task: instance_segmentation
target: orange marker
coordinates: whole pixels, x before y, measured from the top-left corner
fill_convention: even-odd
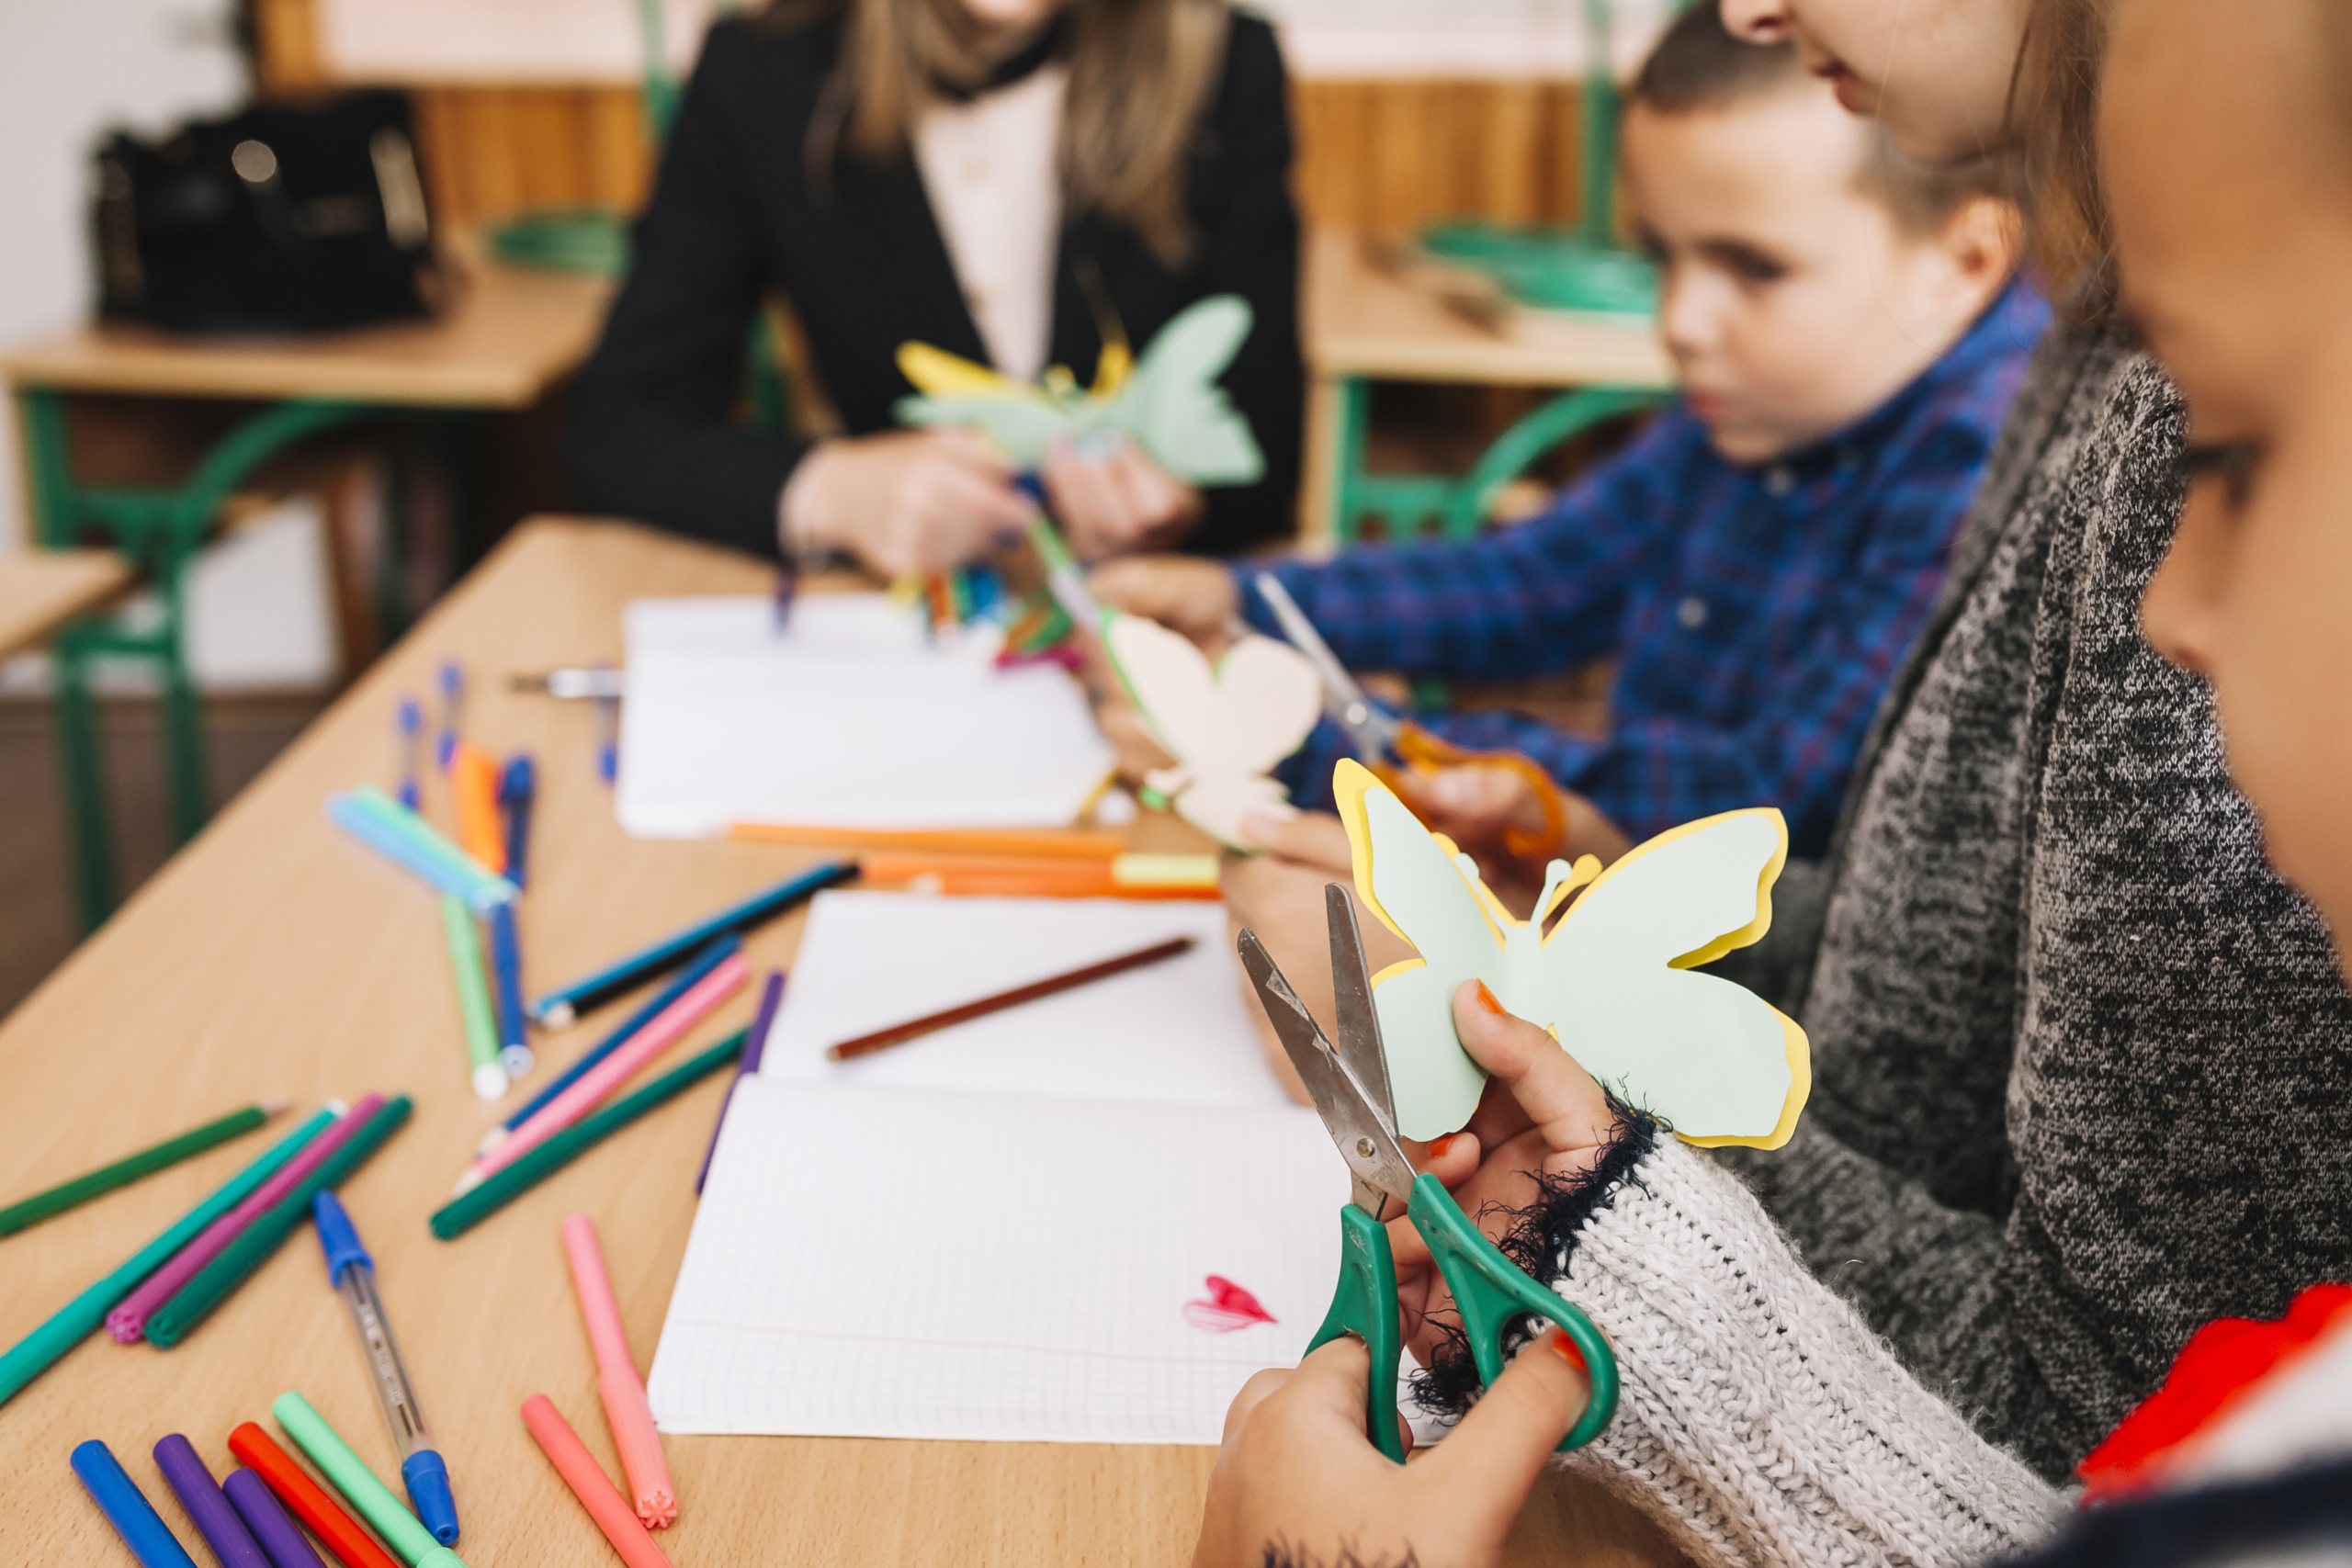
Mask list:
[[[505,842],[498,805],[500,772],[492,759],[480,748],[462,739],[455,746],[447,771],[458,816],[459,843],[468,855],[493,875],[503,875],[505,868]]]

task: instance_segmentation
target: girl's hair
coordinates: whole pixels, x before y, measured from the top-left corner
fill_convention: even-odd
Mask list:
[[[1091,211],[1125,223],[1168,265],[1180,265],[1190,256],[1195,239],[1185,211],[1185,173],[1200,115],[1220,73],[1229,18],[1227,0],[1072,0],[1055,20],[1057,55],[1069,73],[1057,153],[1067,215]],[[986,51],[989,28],[963,0],[772,0],[765,17],[787,29],[841,15],[844,19],[842,52],[811,126],[806,155],[818,180],[841,153],[880,161],[905,155],[918,117],[929,106],[982,88],[995,62]]]
[[[2100,313],[2112,299],[2112,239],[2098,171],[2096,130],[2111,0],[2033,0],[2009,92],[2005,140],[2015,160],[2028,225],[2031,258],[2052,299],[2073,299],[2085,313]]]

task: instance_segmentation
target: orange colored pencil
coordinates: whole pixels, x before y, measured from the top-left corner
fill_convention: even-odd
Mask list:
[[[1036,857],[1062,860],[1112,860],[1129,851],[1126,838],[1115,832],[1065,829],[957,829],[885,830],[762,823],[739,823],[729,828],[729,838],[741,841],[846,848],[850,850]]]
[[[1221,897],[1216,859],[1209,856],[1122,856],[1110,862],[1012,856],[950,856],[897,852],[868,852],[861,856],[862,875],[868,884],[913,884],[925,891],[961,896],[1215,900]]]

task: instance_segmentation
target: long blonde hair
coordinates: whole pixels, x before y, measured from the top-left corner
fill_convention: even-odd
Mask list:
[[[1204,103],[1221,71],[1229,12],[1226,0],[1071,0],[1058,19],[1069,79],[1057,154],[1066,214],[1096,213],[1125,223],[1168,265],[1188,260],[1195,240],[1185,212],[1185,166]],[[840,153],[883,160],[904,154],[919,115],[946,92],[978,87],[994,62],[984,54],[989,28],[962,0],[772,0],[766,15],[775,25],[795,28],[838,14],[844,18],[842,54],[810,130],[807,155],[819,176]]]

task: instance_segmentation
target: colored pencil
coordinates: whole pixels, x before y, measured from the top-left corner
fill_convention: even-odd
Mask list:
[[[522,1405],[522,1416],[531,1434],[566,1484],[628,1568],[671,1568],[671,1563],[558,1409],[544,1394],[535,1394]]]
[[[327,1568],[324,1562],[261,1476],[251,1468],[238,1468],[222,1483],[222,1491],[268,1559],[272,1568]]]
[[[199,1533],[223,1568],[271,1568],[261,1549],[219,1486],[209,1470],[185,1435],[174,1432],[156,1441],[152,1451],[158,1467]]]
[[[576,1080],[493,1148],[479,1155],[459,1181],[458,1192],[490,1176],[557,1131],[576,1121],[720,1006],[749,979],[750,968],[739,953],[726,959],[625,1044]]]
[[[463,901],[445,893],[439,906],[441,924],[455,981],[458,1014],[469,1066],[469,1082],[477,1097],[487,1101],[503,1098],[509,1087],[507,1076],[499,1060],[500,1049],[478,934],[471,915]]]
[[[487,1134],[478,1145],[478,1154],[495,1146],[555,1097],[637,1033],[727,958],[741,950],[741,938],[731,931],[712,940],[665,987],[603,1040],[586,1051],[522,1106]]]
[[[575,1213],[564,1220],[561,1232],[571,1280],[598,1371],[599,1394],[639,1520],[649,1529],[663,1529],[677,1517],[678,1505],[641,1377],[630,1353],[594,1222],[589,1215]]]
[[[989,854],[1108,861],[1128,851],[1125,836],[1108,831],[1055,829],[865,829],[765,823],[740,823],[729,826],[727,836],[735,840],[864,851]]]
[[[227,1443],[232,1455],[257,1474],[290,1512],[320,1538],[346,1568],[401,1568],[400,1564],[258,1425],[248,1421],[232,1429]]]
[[[492,972],[495,1005],[499,1065],[511,1078],[528,1073],[535,1065],[535,1055],[527,1041],[526,1017],[522,996],[521,960],[516,913],[513,903],[494,907],[487,916],[492,951]]]
[[[275,1099],[254,1103],[0,1209],[0,1236],[6,1236],[261,1126],[288,1105],[286,1100]]]
[[[831,861],[818,864],[582,979],[532,1002],[532,1016],[545,1027],[561,1027],[577,1016],[654,976],[682,964],[713,937],[730,931],[741,934],[776,917],[821,890],[854,877],[859,871],[855,861]]]
[[[1123,854],[1108,862],[1032,856],[961,856],[870,851],[861,856],[865,881],[874,884],[909,883],[920,890],[953,896],[978,896],[1215,900],[1222,896],[1216,856]]]
[[[290,1160],[335,1118],[333,1110],[322,1110],[300,1124],[115,1269],[77,1295],[0,1357],[0,1405],[6,1403],[79,1342],[101,1327],[109,1311],[141,1282],[222,1215],[232,1211]]]
[[[177,1345],[273,1254],[299,1224],[309,1219],[312,1196],[319,1190],[337,1187],[368,1159],[411,1115],[412,1101],[403,1095],[383,1104],[364,1125],[277,1204],[259,1217],[145,1322],[148,1341],[166,1348]]]
[[[745,1049],[725,1091],[706,1153],[695,1178],[695,1193],[700,1196],[735,1088],[745,1075],[757,1071],[779,1004],[786,978],[784,971],[772,971],[764,984]]]
[[[197,1568],[193,1560],[103,1442],[93,1438],[74,1448],[68,1462],[130,1552],[144,1568]]]
[[[740,1032],[700,1053],[626,1098],[554,1134],[503,1169],[434,1213],[429,1223],[434,1234],[442,1240],[452,1240],[542,1181],[594,1145],[735,1060],[744,1046],[746,1032]]]
[[[850,1060],[910,1041],[942,1029],[1181,955],[1197,945],[1196,938],[1186,935],[845,1041],[828,1048],[827,1058],[837,1062]]]
[[[170,1298],[255,1221],[285,1198],[362,1127],[382,1100],[372,1095],[346,1111],[339,1109],[335,1121],[232,1211],[217,1221],[106,1315],[108,1331],[119,1343],[134,1343],[142,1337],[146,1321]]]

